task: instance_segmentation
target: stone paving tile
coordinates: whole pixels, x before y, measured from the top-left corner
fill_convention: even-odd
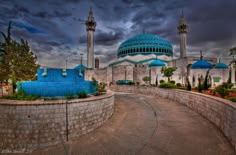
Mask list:
[[[169,100],[158,97],[153,97],[134,94],[117,94],[115,102],[115,111],[113,115],[103,126],[88,134],[68,142],[67,145],[69,148],[68,154],[75,155],[79,155],[83,154],[90,155],[96,154],[107,155],[137,154],[148,155],[195,155],[236,155],[236,153],[232,146],[218,129],[208,121],[192,110],[182,105]],[[41,155],[60,155],[65,154],[64,148],[60,144],[46,149],[34,151],[30,154]]]

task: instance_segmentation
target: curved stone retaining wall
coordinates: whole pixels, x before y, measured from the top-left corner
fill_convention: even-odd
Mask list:
[[[92,131],[103,124],[112,114],[114,110],[114,92],[109,92],[108,94],[100,96],[87,98],[88,99],[61,100],[42,101],[22,101],[4,100],[0,100],[0,152],[14,152],[31,151],[35,149],[47,146],[66,142],[66,141]]]
[[[157,95],[180,103],[183,104],[197,112],[203,116],[218,127],[224,134],[228,139],[234,147],[236,151],[236,103],[223,99],[199,93],[191,92],[182,90],[164,89],[159,88],[155,87],[135,86],[112,86],[111,89],[115,91],[134,93],[140,93],[150,95]]]

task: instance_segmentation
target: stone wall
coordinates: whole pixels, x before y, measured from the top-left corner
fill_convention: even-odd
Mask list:
[[[100,96],[87,98],[87,99],[59,100],[43,101],[22,101],[4,100],[0,100],[0,152],[29,152],[35,149],[66,142],[66,141],[79,136],[90,132],[100,126],[106,121],[107,121],[112,114],[114,110],[114,93],[110,92],[108,94]]]
[[[133,93],[140,93],[150,95],[157,95],[180,103],[183,104],[197,112],[203,116],[211,122],[223,132],[230,142],[234,147],[236,150],[236,103],[223,99],[199,93],[192,92],[180,90],[167,89],[163,89],[155,87],[135,86],[112,86],[111,89],[117,91]]]
[[[133,66],[131,65],[121,65],[119,66],[113,66],[112,69],[112,82],[115,83],[119,80],[133,80]]]
[[[134,66],[133,73],[134,71],[133,76],[133,81],[136,82],[134,83],[139,82],[140,85],[146,84],[145,83],[143,80],[144,77],[146,76],[150,76],[150,71],[148,65],[137,65],[135,68]]]

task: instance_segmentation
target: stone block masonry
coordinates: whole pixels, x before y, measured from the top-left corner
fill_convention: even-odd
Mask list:
[[[223,99],[203,94],[199,93],[186,91],[182,90],[167,89],[163,89],[155,87],[135,86],[121,86],[115,85],[110,88],[115,91],[121,92],[138,93],[150,95],[157,95],[177,102],[183,104],[197,112],[214,124],[216,127],[220,129],[234,147],[236,151],[236,103]]]
[[[33,101],[22,101],[4,100],[0,100],[0,153],[15,152],[29,152],[35,149],[57,144],[63,144],[67,141],[92,131],[106,122],[113,113],[114,109],[114,92],[110,92],[105,95],[83,99],[63,100],[57,100],[45,101],[41,100]]]

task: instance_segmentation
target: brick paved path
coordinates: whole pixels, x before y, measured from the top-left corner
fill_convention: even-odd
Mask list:
[[[117,94],[115,104],[115,112],[108,122],[104,125],[91,133],[80,137],[67,143],[68,150],[67,154],[77,155],[78,154],[106,154],[110,155],[115,154],[142,154],[147,155],[151,154],[166,155],[236,155],[236,153],[221,132],[210,123],[198,114],[190,109],[180,104],[158,97],[152,97],[134,94]],[[60,145],[41,150],[36,151],[31,154],[44,155],[61,155],[66,154],[62,145]]]

